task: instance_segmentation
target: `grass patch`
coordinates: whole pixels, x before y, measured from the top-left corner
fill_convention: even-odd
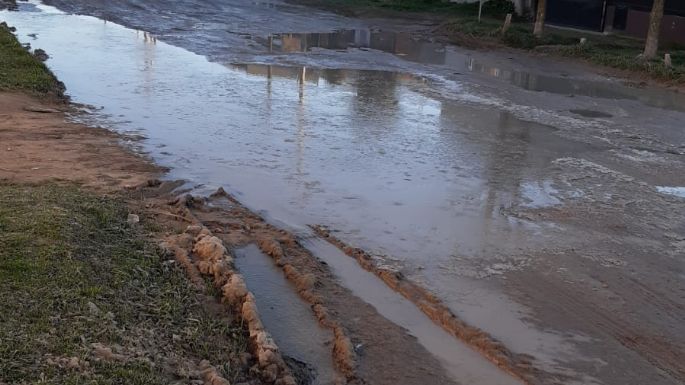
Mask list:
[[[21,90],[30,92],[36,94],[51,94],[62,97],[64,90],[64,86],[56,78],[43,62],[39,60],[20,44],[8,26],[4,23],[0,23],[0,90]]]
[[[203,359],[209,360],[228,379],[239,382],[248,378],[247,369],[239,364],[239,357],[246,349],[247,340],[242,326],[225,320],[226,314],[217,314],[202,304],[205,298],[190,287],[182,270],[164,260],[157,248],[126,223],[127,208],[120,200],[91,195],[74,187],[54,185],[27,186],[0,184],[0,297],[3,301],[0,316],[0,383],[33,384],[165,384],[193,379],[193,368]],[[94,344],[101,344],[116,355],[116,359],[101,359]]]

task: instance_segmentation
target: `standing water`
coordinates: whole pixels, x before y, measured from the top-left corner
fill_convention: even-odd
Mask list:
[[[459,98],[446,98],[436,91],[435,79],[396,72],[278,66],[265,63],[215,63],[189,51],[160,42],[154,36],[92,17],[69,15],[34,1],[21,4],[19,12],[0,12],[3,19],[17,28],[20,40],[50,53],[49,66],[66,85],[74,101],[95,106],[95,115],[116,131],[144,135],[143,150],[161,165],[171,167],[170,177],[188,180],[204,193],[223,186],[250,208],[265,211],[268,216],[297,229],[316,223],[338,230],[338,237],[372,251],[391,255],[408,268],[421,269],[427,277],[444,277],[445,267],[455,264],[454,254],[479,259],[491,248],[504,252],[545,240],[541,228],[501,215],[499,208],[515,204],[539,206],[558,204],[554,190],[544,178],[546,166],[554,159],[572,154],[595,151],[599,148],[556,135],[552,127],[522,121],[507,111],[455,101],[478,99],[462,93]],[[435,287],[462,288],[452,276]],[[436,355],[451,354],[447,349]]]

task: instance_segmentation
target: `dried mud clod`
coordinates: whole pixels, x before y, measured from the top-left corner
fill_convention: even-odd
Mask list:
[[[200,364],[200,368],[203,380],[205,385],[231,385],[229,381],[221,376],[219,374],[217,370],[207,360],[203,360]]]
[[[363,250],[349,246],[331,234],[329,230],[322,226],[311,226],[315,233],[326,240],[349,256],[357,260],[364,269],[375,274],[392,289],[411,301],[434,322],[449,333],[463,341],[473,348],[477,350],[485,357],[503,370],[522,380],[528,384],[537,384],[540,378],[545,377],[534,367],[531,356],[516,354],[510,351],[501,343],[485,332],[460,320],[441,300],[424,288],[412,282],[405,279],[401,273],[378,267],[374,262],[372,256]]]

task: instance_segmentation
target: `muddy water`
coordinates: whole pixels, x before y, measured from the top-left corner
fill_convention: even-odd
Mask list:
[[[481,98],[458,87],[449,89],[453,98],[442,98],[434,78],[387,71],[326,69],[258,64],[218,64],[191,52],[160,42],[155,36],[95,18],[65,14],[34,2],[21,5],[22,12],[1,14],[4,19],[18,28],[20,39],[50,53],[49,65],[67,86],[74,101],[96,106],[94,115],[117,131],[146,136],[142,146],[158,163],[172,167],[171,177],[185,179],[196,185],[199,192],[209,192],[222,185],[244,203],[293,228],[303,228],[309,224],[324,224],[341,231],[342,238],[370,250],[389,254],[408,268],[414,267],[443,281],[433,286],[453,288],[454,275],[444,274],[455,264],[455,255],[467,259],[461,268],[477,276],[499,262],[488,260],[488,250],[515,251],[535,241],[545,243],[545,228],[501,215],[501,208],[515,204],[555,205],[554,191],[545,180],[544,169],[555,157],[597,151],[602,148],[557,136],[553,127],[522,121],[508,111],[461,101]],[[468,321],[476,325],[492,317],[477,312]],[[460,294],[448,302],[458,309],[463,298]],[[446,348],[437,346],[437,355],[445,357]]]
[[[255,295],[262,322],[271,334],[284,355],[297,361],[289,363],[297,371],[308,374],[301,383],[305,384],[324,385],[335,384],[338,377],[332,364],[330,343],[332,339],[332,333],[320,327],[309,306],[300,299],[295,289],[285,278],[281,270],[273,264],[272,259],[261,252],[257,246],[250,245],[234,251],[236,257],[235,262],[236,266],[245,279],[249,290]]]
[[[345,255],[341,251],[324,240],[315,237],[301,238],[302,244],[318,258],[324,261],[331,266],[334,273],[340,277],[343,285],[351,289],[354,294],[375,307],[377,311],[387,319],[408,330],[424,347],[438,358],[448,372],[462,384],[486,384],[490,385],[517,384],[521,383],[487,362],[477,353],[469,347],[456,340],[426,317],[415,305],[388,287],[373,274],[361,268],[355,260]]]
[[[67,85],[75,101],[98,106],[97,114],[108,119],[118,131],[146,135],[145,149],[161,164],[172,166],[172,175],[202,185],[209,191],[223,185],[239,195],[248,206],[267,211],[269,215],[294,226],[318,223],[344,230],[362,243],[398,256],[410,256],[424,263],[450,256],[456,245],[467,254],[477,253],[485,240],[480,228],[487,227],[514,247],[531,230],[500,216],[495,209],[498,200],[528,201],[519,184],[537,183],[539,168],[560,154],[594,150],[591,146],[570,142],[555,135],[552,128],[523,122],[505,112],[490,111],[429,96],[431,80],[395,72],[318,69],[251,64],[226,66],[209,62],[205,58],[161,42],[147,34],[90,17],[59,14],[54,8],[42,8],[43,12],[8,13],[7,20],[18,28],[24,40],[51,53],[50,65]],[[498,170],[500,159],[509,159],[517,165],[515,172]],[[27,38],[26,33],[36,33],[37,39]],[[496,190],[486,192],[495,183]]]
[[[51,54],[48,64],[66,84],[75,101],[96,106],[95,120],[121,132],[144,135],[143,149],[161,164],[172,168],[170,177],[187,179],[202,193],[223,186],[250,207],[291,228],[302,229],[308,224],[328,224],[342,240],[391,257],[387,261],[439,293],[462,318],[487,330],[516,351],[530,354],[568,375],[567,362],[584,358],[571,344],[588,338],[530,326],[528,311],[481,281],[530,266],[529,250],[543,250],[561,239],[572,246],[576,236],[548,221],[532,221],[506,214],[513,208],[555,208],[584,192],[558,186],[557,158],[598,158],[610,148],[625,144],[642,150],[644,143],[632,140],[635,127],[649,132],[649,149],[678,153],[682,137],[682,96],[623,87],[615,82],[584,78],[567,66],[540,70],[541,64],[479,55],[369,28],[367,40],[362,29],[353,29],[355,42],[349,43],[350,30],[332,31],[355,22],[328,15],[308,14],[277,2],[259,3],[204,2],[180,11],[153,2],[121,1],[111,5],[106,18],[157,30],[154,35],[91,17],[67,15],[34,2],[21,3],[21,13],[0,12],[0,18],[17,27],[20,39]],[[682,182],[659,179],[658,173],[650,173],[658,186],[682,186]],[[316,37],[312,34],[282,34],[307,28],[330,31]],[[161,41],[187,46],[193,53]]]

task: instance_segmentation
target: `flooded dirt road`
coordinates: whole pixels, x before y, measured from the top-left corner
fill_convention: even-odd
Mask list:
[[[307,225],[325,225],[341,240],[370,252],[383,264],[436,293],[458,317],[492,335],[515,353],[530,355],[548,383],[617,384],[677,384],[685,380],[685,221],[685,172],[685,97],[678,93],[641,87],[597,75],[578,65],[510,53],[468,51],[417,38],[426,27],[381,20],[353,20],[280,2],[180,1],[172,5],[153,1],[98,2],[50,0],[62,10],[100,17],[74,16],[36,2],[21,3],[19,12],[1,11],[0,18],[17,27],[20,40],[50,53],[48,62],[75,101],[94,106],[88,119],[122,133],[144,136],[138,146],[160,164],[172,168],[168,177],[185,179],[200,195],[222,187],[273,222],[305,238],[310,235]],[[412,327],[383,315],[411,332]],[[354,286],[351,275],[340,279]]]

